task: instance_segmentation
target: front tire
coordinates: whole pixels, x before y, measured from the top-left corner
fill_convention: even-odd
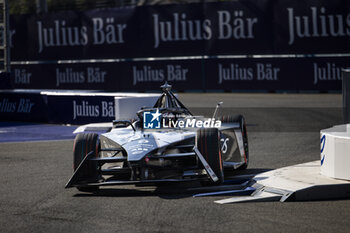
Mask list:
[[[245,118],[241,115],[237,115],[233,116],[222,116],[221,119],[222,123],[239,123],[239,126],[242,133],[243,142],[245,155],[245,163],[237,169],[239,170],[243,170],[247,168],[249,163],[249,159],[248,140],[247,131],[246,127]]]
[[[203,156],[219,180],[216,182],[212,182],[210,183],[218,184],[222,184],[224,180],[224,176],[223,163],[220,148],[220,144],[218,130],[217,128],[201,128],[197,131],[196,142],[196,146]]]
[[[73,152],[73,168],[75,172],[87,154],[93,151],[93,157],[98,157],[100,148],[99,139],[99,135],[94,133],[83,133],[77,135],[74,141]],[[84,165],[80,170],[79,179],[86,181],[94,181],[98,180],[98,163],[95,161],[90,161]],[[93,192],[98,190],[100,188],[97,186],[95,187],[77,187],[78,191],[89,192]]]

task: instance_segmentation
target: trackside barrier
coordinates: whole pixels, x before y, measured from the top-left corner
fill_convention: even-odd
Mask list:
[[[343,69],[342,71],[343,75],[342,84],[343,105],[343,116],[344,124],[350,123],[350,69]]]
[[[321,130],[320,134],[321,140],[320,138],[321,170],[321,174],[328,177],[346,180],[350,180],[350,171],[349,167],[350,163],[350,158],[349,154],[350,148],[350,124],[346,124],[344,125],[338,125],[328,129]]]
[[[49,122],[48,115],[47,96],[41,95],[40,92],[20,91],[22,92],[13,91],[7,90],[9,91],[0,91],[0,120],[5,121],[3,120],[12,121],[26,121],[45,122]]]
[[[235,197],[215,201],[215,203],[221,204],[258,201],[278,201],[282,202],[295,201],[302,201],[325,200],[349,198],[350,196],[350,182],[346,180],[334,179],[325,176],[320,173],[320,160],[286,167],[258,174],[253,178],[252,183],[255,183],[251,186],[256,189],[251,195]]]
[[[160,95],[156,94],[122,93],[109,93],[82,91],[51,91],[29,90],[0,90],[0,120],[14,121],[12,120],[21,121],[48,122],[51,123],[76,124],[76,125],[99,122],[111,122],[117,118],[129,116],[136,117],[135,113],[143,106],[153,106],[155,99]],[[122,99],[121,104],[129,107],[124,111],[119,108],[118,101],[115,105],[115,98]]]
[[[200,90],[207,91],[252,91],[341,91],[341,69],[349,66],[350,43],[348,42],[349,18],[349,0],[311,0],[297,1],[275,0],[236,0],[234,1],[199,1],[189,4],[167,4],[72,11],[51,12],[39,14],[11,15],[11,78],[13,89],[48,89],[120,91],[145,91],[156,90],[166,81],[174,85],[177,90],[184,91]]]

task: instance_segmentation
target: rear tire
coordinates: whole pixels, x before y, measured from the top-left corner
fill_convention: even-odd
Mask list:
[[[221,158],[220,144],[218,130],[217,128],[201,128],[197,131],[196,142],[196,146],[203,156],[211,168],[219,179],[217,182],[211,182],[211,184],[222,184],[224,180],[224,174],[222,156]]]
[[[246,158],[246,162],[241,166],[237,169],[239,170],[243,170],[247,168],[249,163],[249,156],[248,143],[248,139],[246,127],[245,118],[241,115],[237,115],[233,116],[222,116],[221,119],[222,123],[239,123],[242,134],[243,140],[244,149]]]
[[[100,148],[99,141],[99,135],[92,133],[83,133],[77,135],[74,141],[73,152],[73,168],[75,172],[87,154],[93,151],[93,157],[98,157]],[[88,163],[84,164],[80,171],[79,179],[86,181],[98,181],[98,163],[95,161],[89,161]],[[98,190],[100,188],[97,186],[95,187],[78,187],[77,190],[85,192],[93,192]]]

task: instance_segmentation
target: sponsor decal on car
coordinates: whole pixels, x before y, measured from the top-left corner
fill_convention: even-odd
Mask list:
[[[227,138],[221,138],[220,141],[222,142],[222,146],[221,150],[225,155],[228,149],[228,147],[227,143],[229,140],[228,136]]]
[[[323,165],[325,158],[326,155],[324,154],[322,154],[324,150],[325,147],[326,137],[324,134],[321,138],[320,142],[321,152],[321,166]]]

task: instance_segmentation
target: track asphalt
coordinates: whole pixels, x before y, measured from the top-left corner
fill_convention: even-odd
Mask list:
[[[0,232],[154,232],[308,232],[327,233],[332,232],[345,233],[350,232],[350,200],[339,200],[283,203],[277,202],[245,203],[222,205],[216,204],[212,201],[229,197],[213,197],[193,198],[191,194],[186,192],[187,187],[194,184],[158,187],[137,187],[128,185],[114,188],[106,188],[95,194],[81,193],[74,189],[64,189],[65,184],[72,174],[72,154],[73,140],[57,140],[70,138],[74,127],[59,129],[59,136],[50,137],[51,133],[56,135],[51,127],[33,124],[25,124],[21,126],[24,131],[37,132],[47,136],[40,136],[44,141],[27,142],[32,136],[21,137],[20,133],[6,131],[15,126],[1,124],[0,130],[7,132],[0,133],[0,137],[10,139],[13,135],[26,142],[0,142]],[[248,130],[250,157],[250,166],[243,174],[253,174],[261,171],[319,159],[319,130],[342,122],[341,111],[341,95],[328,95],[239,94],[179,94],[180,99],[196,114],[210,115],[217,101],[224,100],[223,114],[243,113],[249,125]]]

